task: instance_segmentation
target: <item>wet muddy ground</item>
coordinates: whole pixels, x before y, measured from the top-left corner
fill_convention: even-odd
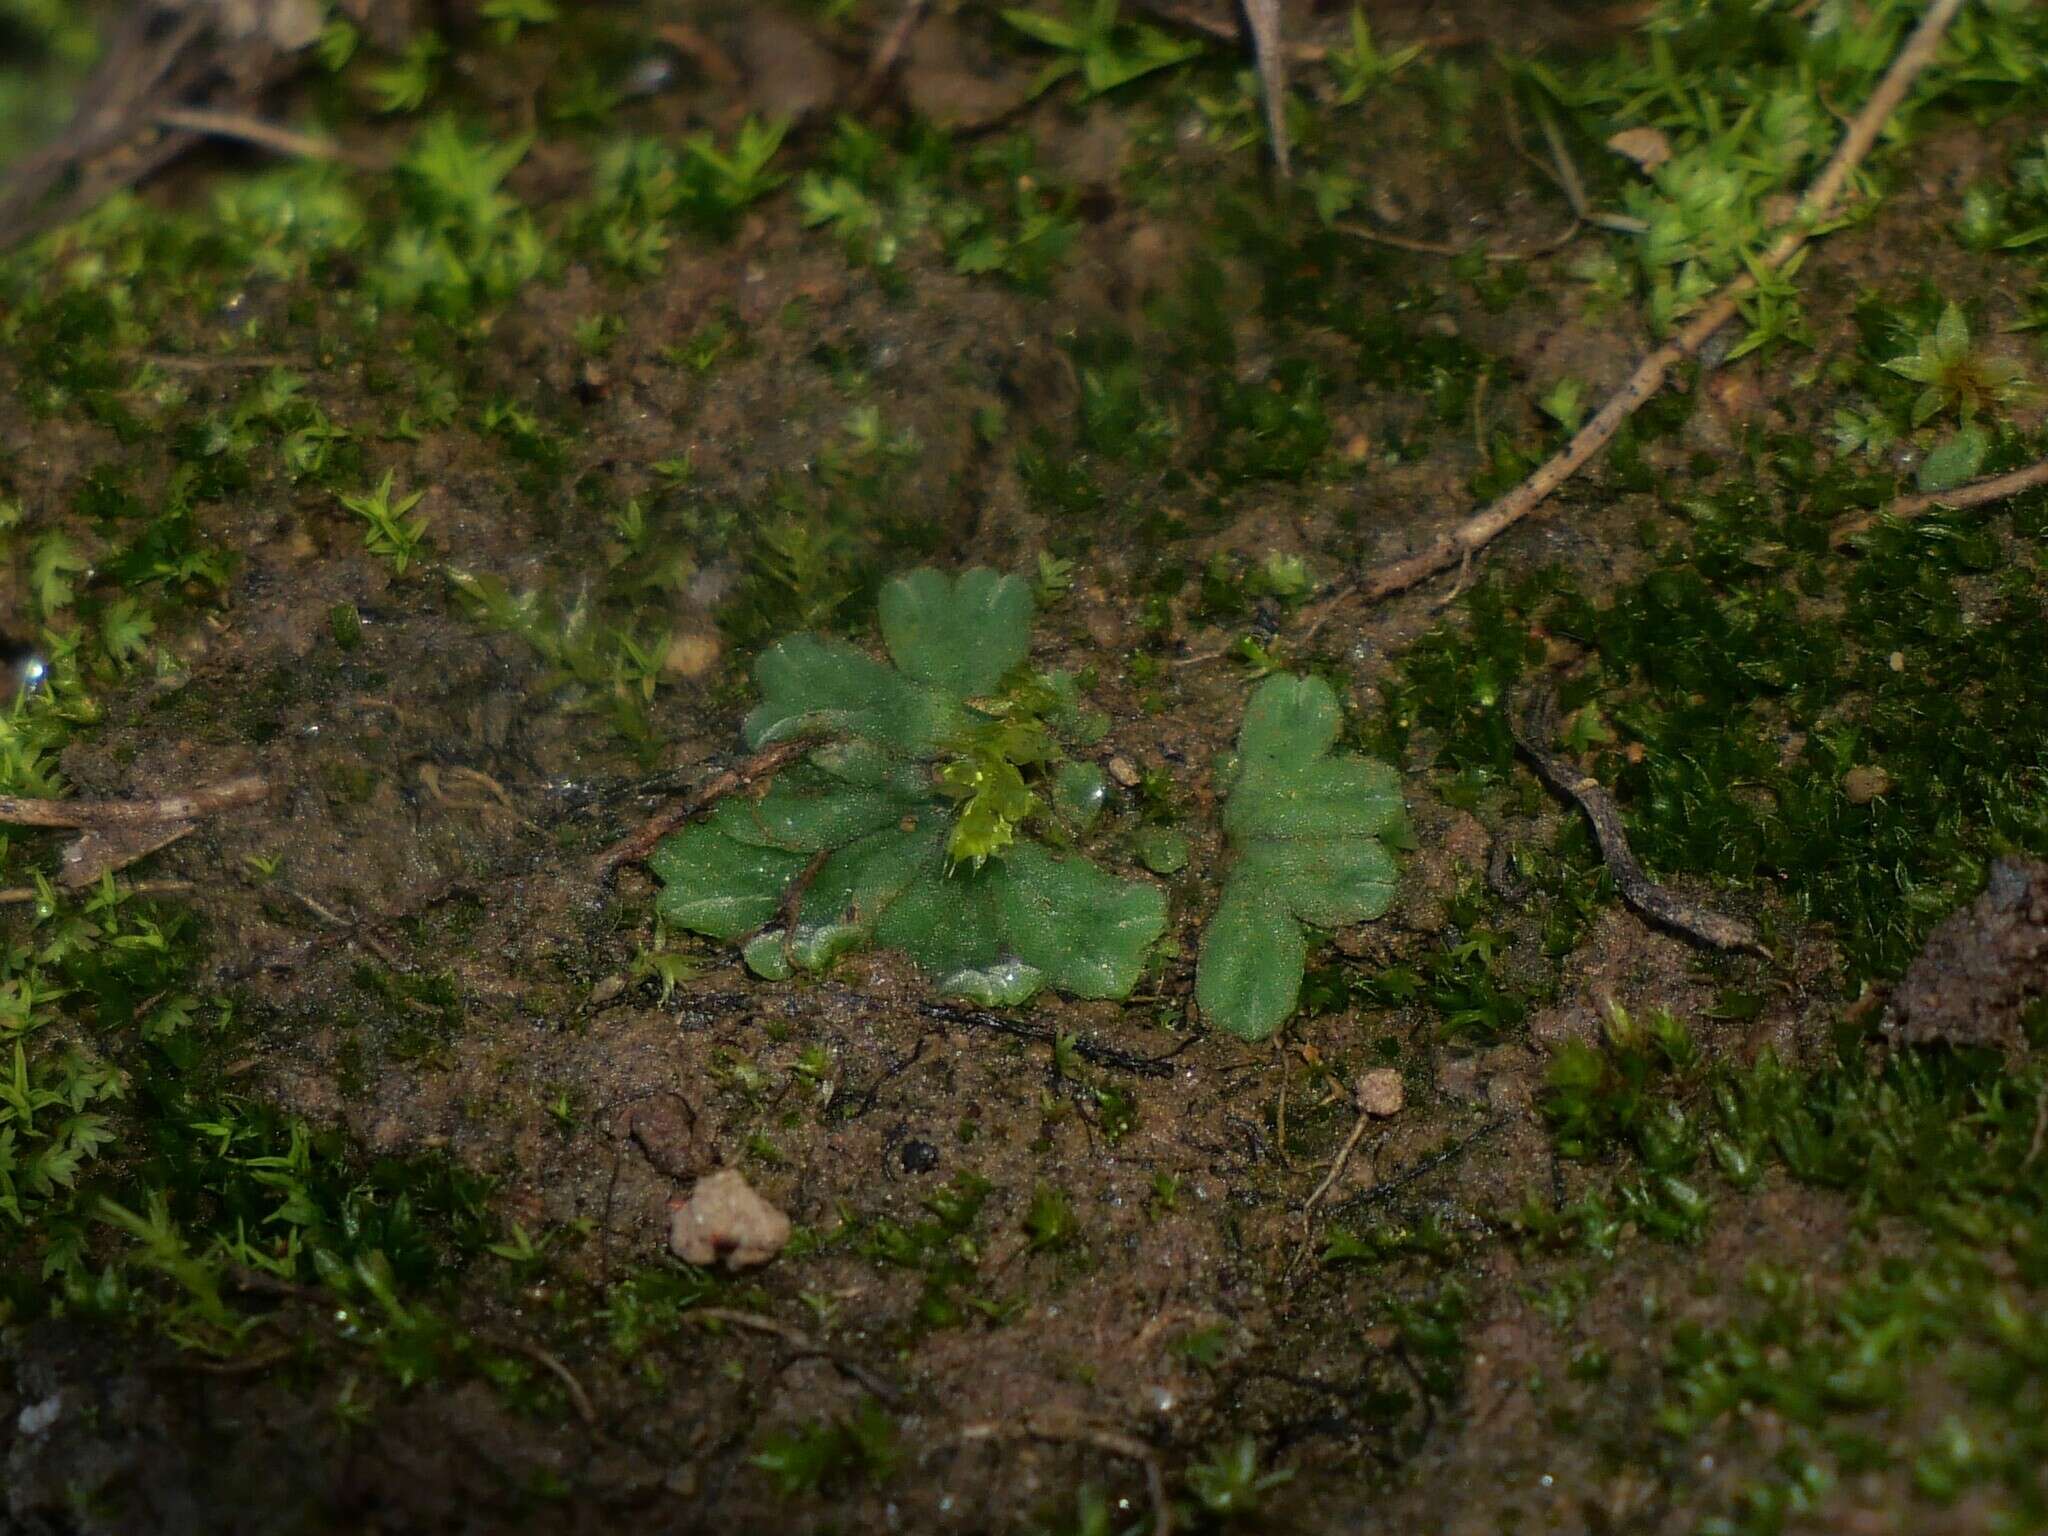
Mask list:
[[[861,85],[886,6],[759,6],[456,8],[311,72],[268,104],[397,171],[296,164],[217,146],[7,260],[0,335],[0,609],[53,673],[15,702],[0,791],[138,797],[259,773],[271,790],[116,877],[190,886],[121,901],[38,889],[60,840],[11,835],[1,1024],[49,1101],[0,1150],[64,1145],[63,1115],[104,1115],[104,1137],[0,1210],[0,1529],[30,1532],[425,1530],[2007,1532],[2044,1529],[2040,986],[2001,993],[1995,1038],[1936,1028],[1892,1044],[1883,1002],[1936,921],[1976,899],[1995,855],[2048,852],[2040,497],[1831,548],[1829,524],[1913,487],[1932,451],[2002,470],[2039,456],[2037,272],[2026,232],[2044,118],[2037,17],[1988,8],[1877,175],[1882,202],[1806,260],[1791,335],[1702,371],[1478,566],[1373,608],[1338,590],[1521,476],[1580,400],[1597,405],[1645,348],[1658,295],[1627,233],[1595,229],[1526,262],[1435,256],[1341,231],[1513,253],[1549,243],[1573,217],[1536,118],[1554,112],[1600,206],[1645,208],[1605,132],[1647,119],[1712,142],[1648,97],[1731,103],[1799,60],[1860,92],[1809,7],[1763,22],[1481,6],[1369,9],[1385,72],[1345,100],[1346,16],[1295,6],[1297,183],[1272,179],[1243,56],[1177,19],[1099,45],[1178,61],[1093,96],[990,7],[934,5],[888,84]],[[807,627],[870,642],[881,580],[923,564],[1019,570],[1039,583],[1032,664],[1084,675],[1113,783],[1096,857],[1168,889],[1170,922],[1130,1000],[969,1006],[888,954],[768,983],[727,947],[662,926],[645,869],[598,878],[591,857],[743,754],[753,655]],[[1350,744],[1400,768],[1415,841],[1386,919],[1318,937],[1300,1011],[1274,1043],[1230,1039],[1192,1006],[1193,962],[1224,858],[1214,779],[1258,674],[1314,670],[1339,686]],[[1578,761],[1611,783],[1653,873],[1762,927],[1768,956],[1707,954],[1621,906],[1579,819],[1514,758],[1503,715],[1518,678],[1562,682]],[[772,1264],[734,1276],[668,1254],[671,1210],[702,1175],[736,1168],[795,1225]],[[1928,413],[1894,369],[1954,298],[1977,341]],[[770,118],[791,126],[756,184],[666,154],[699,132],[724,151]],[[413,506],[394,543],[346,506],[389,472]],[[1146,876],[1140,834],[1167,824],[1193,845],[1182,872]],[[1361,1117],[1353,1085],[1394,1070],[1399,1103]],[[2006,970],[2039,967],[2039,943],[2001,929]]]

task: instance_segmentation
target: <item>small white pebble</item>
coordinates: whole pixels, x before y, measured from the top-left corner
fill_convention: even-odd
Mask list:
[[[1405,1100],[1404,1087],[1401,1075],[1397,1070],[1389,1068],[1367,1070],[1359,1080],[1356,1091],[1357,1104],[1363,1113],[1380,1118],[1392,1117],[1401,1110]]]
[[[787,1216],[756,1193],[738,1171],[725,1168],[698,1181],[689,1198],[675,1205],[671,1219],[670,1247],[677,1257],[697,1266],[721,1265],[730,1270],[758,1267],[772,1260],[788,1242],[792,1226]]]
[[[27,1438],[39,1435],[53,1425],[61,1415],[63,1404],[62,1392],[58,1392],[39,1402],[24,1406],[18,1414],[17,1427],[19,1434]]]

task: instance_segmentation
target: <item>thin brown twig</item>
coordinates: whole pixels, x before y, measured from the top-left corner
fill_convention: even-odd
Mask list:
[[[1565,197],[1577,220],[1619,233],[1642,234],[1649,228],[1645,221],[1629,216],[1614,214],[1594,209],[1586,194],[1583,181],[1553,114],[1539,102],[1535,104],[1539,122],[1551,159],[1550,178]],[[1510,96],[1509,119],[1515,121]]]
[[[1264,118],[1277,172],[1283,180],[1291,178],[1291,147],[1286,116],[1287,66],[1288,62],[1279,0],[1239,0],[1250,39],[1258,76]]]
[[[1355,590],[1369,603],[1405,591],[1472,556],[1523,519],[1606,446],[1629,416],[1660,391],[1675,366],[1696,356],[1708,339],[1738,312],[1741,300],[1757,287],[1757,274],[1779,271],[1806,245],[1815,227],[1835,214],[1849,181],[1923,69],[1932,59],[1963,0],[1934,0],[1826,164],[1800,200],[1794,218],[1754,266],[1733,279],[1669,341],[1644,357],[1621,387],[1558,453],[1520,484],[1423,549],[1363,579]]]
[[[1546,785],[1573,802],[1589,820],[1601,855],[1624,902],[1641,917],[1711,948],[1770,956],[1752,925],[1692,901],[1650,878],[1631,850],[1615,799],[1605,787],[1550,750],[1557,726],[1558,706],[1554,692],[1539,686],[1510,707],[1508,722],[1512,738]]]
[[[291,158],[347,163],[367,166],[378,162],[370,161],[330,139],[295,131],[244,113],[179,107],[162,109],[156,115],[156,121],[167,128],[249,144]]]
[[[1222,21],[1184,5],[1172,3],[1168,0],[1140,0],[1140,8],[1153,19],[1217,42],[1236,47],[1242,43],[1242,30],[1235,23]],[[1302,63],[1322,63],[1330,57],[1331,50],[1323,45],[1302,43],[1282,43],[1281,50],[1286,61]]]
[[[886,1404],[901,1403],[903,1394],[898,1388],[856,1360],[820,1345],[800,1328],[760,1314],[719,1307],[694,1307],[683,1314],[686,1318],[705,1324],[722,1324],[780,1339],[802,1355],[825,1360],[841,1373]]]
[[[591,861],[590,871],[599,880],[609,878],[621,865],[644,860],[664,838],[721,799],[771,775],[816,744],[808,739],[780,743],[762,750],[735,767],[719,773],[677,805],[651,818],[632,834],[611,846]]]
[[[963,1441],[988,1441],[1004,1439],[1039,1439],[1050,1443],[1088,1445],[1139,1464],[1144,1474],[1153,1514],[1153,1536],[1173,1536],[1172,1506],[1166,1495],[1164,1471],[1156,1452],[1145,1442],[1120,1431],[1076,1422],[1070,1423],[1027,1416],[1012,1423],[984,1422],[965,1426],[956,1437]]]
[[[158,28],[164,6],[126,6],[130,23],[114,33],[94,74],[76,94],[82,104],[67,127],[53,142],[12,169],[0,186],[0,249],[24,242],[86,213],[110,193],[140,183],[202,141],[204,134],[162,122],[159,115],[166,103],[210,104],[217,110],[247,109],[270,86],[298,68],[295,53],[256,39],[227,43],[213,25],[214,6],[189,5],[176,27]]]
[[[65,132],[12,167],[0,192],[0,227],[8,230],[7,240],[22,239],[39,221],[26,216],[63,178],[68,171],[109,150],[130,128],[131,105],[158,87],[182,54],[206,32],[207,18],[196,9],[184,16],[176,28],[160,39],[150,39],[151,8],[133,7],[122,28],[107,40],[103,60],[78,97],[90,105],[76,114]]]
[[[501,1347],[512,1349],[539,1364],[560,1382],[573,1409],[586,1427],[596,1428],[599,1421],[592,1400],[576,1377],[560,1359],[537,1344],[507,1335],[489,1337]]]
[[[251,774],[172,796],[141,800],[111,799],[53,799],[0,795],[0,822],[48,828],[131,827],[150,823],[188,821],[232,807],[259,802],[270,792],[267,779]]]
[[[785,890],[779,907],[777,920],[781,926],[780,949],[784,961],[792,970],[796,969],[794,946],[799,926],[799,916],[803,902],[811,886],[834,850],[827,848],[818,850]]]
[[[1591,210],[1582,180],[1552,113],[1538,100],[1534,105],[1539,126],[1550,154],[1557,183],[1575,214],[1582,219],[1588,218]]]
[[[733,88],[743,84],[744,77],[728,55],[699,28],[685,22],[675,21],[656,26],[654,35],[696,66],[708,84],[723,88]]]
[[[180,879],[165,879],[135,882],[119,890],[119,894],[124,897],[165,895],[190,893],[195,887],[194,882]],[[0,905],[24,904],[40,900],[42,892],[32,887],[0,887]]]
[[[307,893],[291,887],[280,887],[318,919],[336,931],[341,940],[356,942],[381,961],[394,973],[404,973],[408,968],[404,961],[360,921],[353,921],[338,914]]]
[[[1569,245],[1581,232],[1582,222],[1576,217],[1558,234],[1529,247],[1497,251],[1483,246],[1461,247],[1447,243],[1395,235],[1353,222],[1342,222],[1332,225],[1336,230],[1367,242],[1413,253],[1456,259],[1478,249],[1482,260],[1495,264],[1505,264],[1536,259],[1553,253]]]
[[[1203,664],[1220,659],[1234,653],[1238,642],[1234,640],[1225,645],[1183,655],[1169,660],[1168,665],[1176,668]]]
[[[1290,1272],[1298,1267],[1307,1254],[1314,1237],[1314,1213],[1329,1191],[1342,1176],[1373,1118],[1361,1097],[1354,1125],[1322,1180],[1318,1183],[1305,1202],[1302,1211],[1303,1237],[1294,1257],[1288,1267]]]
[[[880,88],[895,68],[929,8],[930,0],[902,0],[897,15],[878,40],[871,54],[865,72],[864,89],[870,96]]]
[[[2048,485],[2048,458],[2021,469],[1967,483],[1945,491],[1920,493],[1899,497],[1877,512],[1856,515],[1839,522],[1830,533],[1831,543],[1838,548],[1884,519],[1905,522],[1937,509],[1961,510],[1993,503]]]
[[[1342,1175],[1370,1123],[1371,1115],[1361,1105],[1354,1125],[1325,1176],[1311,1193],[1304,1205],[1303,1214],[1305,1226],[1329,1190]]]
[[[154,352],[127,353],[127,360],[173,372],[200,372],[226,369],[311,367],[310,359],[284,354],[244,354],[200,355]]]

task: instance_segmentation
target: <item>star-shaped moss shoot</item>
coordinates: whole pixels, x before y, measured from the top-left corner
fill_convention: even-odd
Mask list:
[[[743,726],[750,749],[815,738],[817,745],[757,799],[728,798],[707,818],[664,840],[649,862],[664,883],[657,910],[675,926],[743,945],[748,965],[771,979],[822,966],[855,947],[897,950],[940,979],[941,989],[990,1002],[1017,1003],[1045,985],[1085,998],[1127,997],[1165,923],[1165,896],[1153,885],[1118,878],[1079,856],[1053,854],[1031,835],[1051,817],[1078,831],[1065,806],[1100,799],[1099,769],[1062,758],[1084,721],[1072,677],[1028,668],[1031,591],[1021,579],[978,568],[954,578],[926,569],[892,580],[881,592],[879,619],[891,666],[844,641],[798,634],[769,647],[754,667],[763,700]]]
[[[1392,847],[1406,845],[1406,821],[1396,776],[1389,766],[1353,755],[1331,753],[1341,725],[1338,701],[1329,685],[1314,677],[1274,676],[1260,685],[1249,703],[1234,762],[1222,776],[1227,799],[1223,820],[1233,857],[1218,907],[1203,937],[1198,964],[1196,999],[1208,1021],[1249,1041],[1266,1040],[1296,1008],[1308,951],[1304,925],[1330,929],[1382,916],[1394,894],[1396,873]]]

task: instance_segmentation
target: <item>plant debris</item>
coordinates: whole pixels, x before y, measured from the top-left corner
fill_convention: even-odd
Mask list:
[[[1577,805],[1591,823],[1600,852],[1626,905],[1645,918],[1707,947],[1767,954],[1752,925],[1693,902],[1651,879],[1632,853],[1614,796],[1597,780],[1582,774],[1546,746],[1557,726],[1557,701],[1548,689],[1532,689],[1510,721],[1516,743],[1548,786]]]
[[[2048,861],[2001,858],[1992,865],[1986,888],[1974,903],[1949,915],[1935,930],[1900,982],[1892,998],[1885,1029],[1899,1043],[1988,1047],[2016,1055],[2025,1045],[2021,1022],[2028,1004],[2048,993]]]

